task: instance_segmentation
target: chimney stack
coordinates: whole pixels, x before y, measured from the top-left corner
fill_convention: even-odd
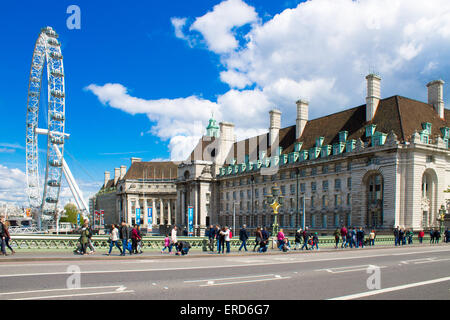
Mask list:
[[[281,128],[281,111],[276,109],[269,111],[270,117],[270,123],[269,132],[270,146],[273,146],[279,137],[279,131]],[[278,143],[274,146],[278,146],[279,143]]]
[[[120,168],[120,178],[118,179],[122,180],[126,174],[127,168],[125,165],[122,165]]]
[[[115,168],[114,173],[114,185],[116,185],[118,180],[119,180],[120,174],[120,168]]]
[[[441,119],[444,119],[444,108],[443,91],[443,87],[444,81],[442,80],[435,80],[427,84],[428,92],[428,103],[432,105],[438,114]]]
[[[104,176],[104,187],[106,187],[107,183],[110,179],[110,173],[109,171],[105,171]]]
[[[309,106],[309,102],[305,100],[299,100],[296,102],[297,108],[296,131],[296,139],[298,140],[302,135],[304,129],[308,120]]]
[[[142,160],[142,158],[132,157],[131,160],[131,164],[135,163],[136,162],[141,162]]]
[[[366,123],[372,120],[377,110],[381,97],[380,88],[381,78],[377,75],[373,74],[369,74],[366,78],[367,82],[367,86],[366,109]]]

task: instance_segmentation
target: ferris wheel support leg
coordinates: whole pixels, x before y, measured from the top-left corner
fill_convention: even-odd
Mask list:
[[[85,201],[84,201],[82,193],[77,184],[64,158],[63,158],[59,149],[56,145],[53,145],[54,149],[56,152],[58,156],[62,161],[63,172],[69,185],[69,187],[76,201],[79,208],[82,212],[83,218],[87,218],[86,217],[89,213],[88,207]]]

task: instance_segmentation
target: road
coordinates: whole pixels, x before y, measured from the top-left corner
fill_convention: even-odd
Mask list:
[[[267,255],[256,254],[223,256],[213,255],[206,257],[185,256],[181,257],[173,256],[162,259],[109,260],[105,261],[95,260],[28,262],[0,262],[0,299],[32,300],[37,299],[134,299],[170,300],[175,299],[204,300],[242,300],[291,299],[295,300],[316,299],[415,299],[450,300],[450,245],[438,246],[351,249],[333,251],[295,252]]]

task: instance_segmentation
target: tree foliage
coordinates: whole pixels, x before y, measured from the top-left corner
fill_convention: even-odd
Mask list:
[[[73,224],[77,224],[77,219],[79,212],[79,211],[75,204],[69,203],[64,206],[65,214],[62,218],[61,216],[60,222],[68,222]],[[83,219],[81,216],[80,221],[81,225],[83,223]]]

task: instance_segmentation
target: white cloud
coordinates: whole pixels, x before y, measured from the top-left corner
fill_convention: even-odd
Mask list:
[[[186,40],[187,38],[184,33],[183,30],[183,28],[186,24],[187,19],[185,18],[181,18],[173,17],[172,19],[171,17],[171,22],[175,30],[175,33],[176,37],[181,39]]]
[[[199,17],[171,18],[176,37],[187,40],[192,45],[192,39],[202,36],[208,49],[219,56],[221,64],[218,71],[221,81],[229,85],[230,91],[218,94],[215,102],[194,96],[176,99],[147,100],[130,96],[122,84],[92,85],[88,87],[103,103],[132,114],[143,113],[155,124],[150,131],[162,139],[168,139],[172,160],[182,160],[188,155],[204,131],[204,127],[213,110],[217,120],[235,122],[235,132],[240,139],[268,128],[268,111],[275,107],[283,112],[282,121],[285,126],[294,124],[295,114],[295,101],[299,98],[310,100],[310,118],[321,116],[365,103],[365,75],[370,72],[379,72],[382,77],[382,97],[398,94],[425,101],[426,97],[425,84],[434,79],[450,77],[450,2],[446,0],[417,1],[413,0],[312,0],[300,3],[297,7],[283,11],[264,22],[258,16],[255,9],[241,0],[226,0],[213,7],[211,11]]]
[[[15,202],[21,203],[25,203],[27,199],[25,192],[26,188],[26,174],[19,169],[15,168],[11,169],[5,166],[0,164],[0,201]]]
[[[190,29],[201,33],[205,39],[210,50],[217,53],[225,53],[237,48],[239,44],[234,32],[234,28],[241,27],[247,24],[252,23],[257,21],[257,14],[253,7],[250,6],[241,0],[226,0],[215,6],[212,11],[202,16],[197,18],[191,26]]]

